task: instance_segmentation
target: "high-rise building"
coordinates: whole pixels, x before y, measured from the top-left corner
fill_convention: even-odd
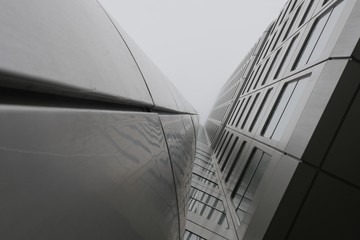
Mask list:
[[[360,76],[360,2],[355,0],[288,0],[278,17],[266,30],[223,87],[200,135],[195,162],[192,195],[194,204],[189,209],[186,239],[275,239],[360,239],[360,213],[360,167],[358,153],[360,130]],[[198,214],[193,217],[190,212]]]
[[[357,154],[360,116],[360,0],[289,0],[276,20],[271,23],[222,88],[205,126],[199,128],[197,113],[96,0],[16,0],[3,3],[0,11],[0,239],[80,239],[173,240],[342,239],[360,239],[360,191],[359,158]]]

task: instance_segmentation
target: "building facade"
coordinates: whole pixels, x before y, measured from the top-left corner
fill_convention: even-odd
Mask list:
[[[358,145],[360,110],[359,91],[360,77],[360,2],[355,0],[288,0],[278,17],[265,31],[253,48],[230,77],[221,90],[210,115],[205,124],[204,133],[207,137],[208,148],[206,158],[213,168],[214,182],[219,188],[218,192],[207,188],[204,193],[221,200],[228,225],[217,223],[215,227],[210,223],[209,214],[203,214],[197,219],[188,217],[189,234],[206,239],[359,239],[360,191]],[[203,204],[217,208],[205,195]],[[210,175],[202,171],[202,177],[210,179]]]
[[[5,1],[0,8],[0,200],[0,239],[145,239],[181,239],[185,232],[186,200],[195,152],[195,142],[198,123],[197,113],[165,77],[139,49],[136,45],[106,12],[96,0],[36,0]]]

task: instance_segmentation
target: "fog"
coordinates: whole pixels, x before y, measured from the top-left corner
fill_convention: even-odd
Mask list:
[[[102,4],[149,57],[168,77],[184,96],[199,112],[202,122],[205,121],[212,107],[221,87],[270,23],[276,18],[286,1],[280,0],[180,0],[99,0]]]

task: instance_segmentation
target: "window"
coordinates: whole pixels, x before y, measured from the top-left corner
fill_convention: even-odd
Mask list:
[[[185,234],[183,240],[207,240],[203,238],[198,235],[195,234],[187,230],[186,229]]]
[[[266,123],[262,131],[261,135],[268,138],[279,141],[281,137],[287,126],[305,89],[307,82],[308,78],[300,80],[289,82],[283,88],[276,102]]]
[[[200,182],[200,183],[204,183],[204,184],[214,188],[218,188],[218,184],[215,182],[209,179],[199,175],[195,173],[192,173],[192,179],[194,179]]]
[[[226,134],[223,141],[220,146],[220,147],[217,152],[216,154],[216,158],[218,158],[218,157],[225,142],[228,136],[229,132],[226,132]]]
[[[272,156],[256,148],[254,148],[246,165],[236,185],[231,197],[235,207],[239,222],[237,223],[241,224],[254,198],[257,189],[260,183]]]
[[[234,148],[238,141],[239,137],[236,137],[235,140],[232,145],[229,152],[228,153],[221,167],[221,172],[223,171],[226,165],[227,164],[230,157],[234,149]]]
[[[219,162],[222,160],[224,155],[228,148],[229,144],[231,141],[233,137],[233,134],[231,134],[230,137],[227,142],[223,150],[222,151],[221,156],[220,154]]]
[[[265,104],[269,95],[272,90],[272,88],[268,89],[265,95],[265,96],[262,101],[259,108],[258,107],[258,111],[257,111],[255,116],[250,126],[249,131],[250,132],[252,132],[254,126],[259,116],[262,111],[263,107]]]
[[[223,203],[220,199],[216,198],[215,197],[196,188],[192,187],[191,188],[190,192],[189,211],[190,211],[204,217],[210,221],[212,221],[226,228],[229,228],[228,224]]]
[[[312,28],[310,32],[307,40],[302,48],[300,53],[292,68],[292,70],[296,69],[297,67],[302,66],[320,57],[322,53],[326,46],[326,42],[327,42],[333,30],[336,25],[336,23],[340,16],[345,3],[341,1],[341,3],[331,10],[327,12],[322,16],[317,19]]]
[[[211,174],[209,175],[215,176],[215,172],[203,166],[200,166],[202,165],[195,162],[194,163],[193,169],[195,169],[202,172],[206,174]]]
[[[310,10],[314,2],[313,0],[310,0],[308,5],[302,18],[300,22],[298,27],[302,25],[305,21]]]
[[[241,130],[242,129],[244,128],[251,113],[254,106],[255,105],[260,94],[259,92],[258,92],[255,97],[255,98],[252,102],[250,107],[245,117],[241,126]]]
[[[246,102],[241,111],[241,112],[238,117],[238,121],[236,123],[235,127],[237,128],[239,124],[241,119],[242,119],[244,113],[248,105],[250,100],[251,100],[252,96],[248,96],[250,97],[247,97],[247,99],[243,101],[247,101]]]
[[[292,29],[294,23],[297,18],[298,15],[302,7],[302,5],[300,5],[294,15],[286,32],[283,38],[284,41],[288,36]]]
[[[263,65],[262,69],[258,77],[257,78],[256,82],[253,87],[253,89],[256,89],[260,79],[263,75],[263,73],[268,63],[270,58],[267,58],[267,59]]]
[[[236,166],[236,164],[237,164],[241,154],[247,142],[245,141],[243,141],[239,150],[238,151],[236,156],[230,167],[229,171],[227,172],[225,168],[224,175],[226,175],[225,182],[226,183],[227,183],[232,173]]]
[[[296,35],[291,41],[291,42],[288,47],[285,53],[283,58],[282,59],[278,68],[274,76],[274,79],[278,78],[279,74],[282,69],[283,65],[287,59],[288,56],[291,51],[290,57],[292,55],[293,51],[292,51],[294,43],[297,38],[298,35]]]
[[[272,61],[271,65],[270,65],[264,78],[261,85],[264,85],[266,82],[269,75],[272,70],[273,66],[276,61],[279,54],[281,50],[281,48],[278,50],[277,51]]]

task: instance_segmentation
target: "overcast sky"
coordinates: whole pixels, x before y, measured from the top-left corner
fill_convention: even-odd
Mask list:
[[[271,21],[275,19],[279,13],[286,0],[99,0],[102,4],[113,16],[156,65],[163,71],[189,102],[198,110],[202,122],[206,119],[222,86],[234,70],[264,31]]]

